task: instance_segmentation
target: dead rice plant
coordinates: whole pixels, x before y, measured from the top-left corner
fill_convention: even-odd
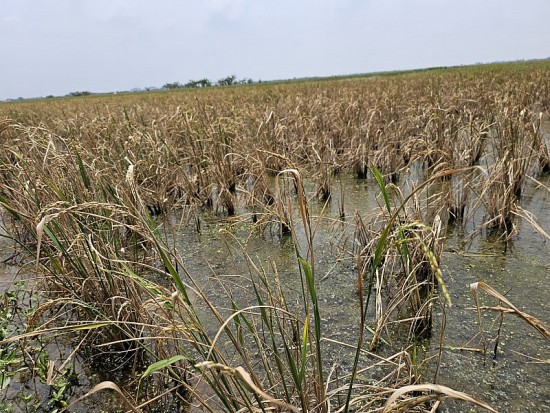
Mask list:
[[[380,213],[369,220],[367,224],[360,216],[356,220],[356,235],[358,286],[361,294],[364,289],[361,284],[367,279],[367,291],[374,291],[375,305],[375,324],[371,348],[377,346],[382,332],[388,330],[388,325],[408,322],[413,333],[410,337],[429,336],[431,331],[431,302],[436,296],[435,291],[438,281],[442,281],[439,263],[443,242],[441,221],[437,216],[432,225],[428,226],[422,223],[417,203],[415,210],[410,210],[403,197],[400,206],[392,207],[382,177],[377,170],[373,170],[382,191],[383,202]],[[415,198],[412,194],[406,199],[411,200]],[[443,283],[440,288],[446,291]]]

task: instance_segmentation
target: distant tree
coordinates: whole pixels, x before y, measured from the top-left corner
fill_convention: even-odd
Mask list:
[[[184,86],[188,88],[200,88],[213,86],[210,80],[206,78],[203,79],[197,81],[193,80],[189,80]]]
[[[168,83],[164,84],[162,88],[165,89],[177,89],[184,88],[185,86],[179,82],[171,82],[173,83]]]
[[[248,84],[252,84],[253,82],[254,81],[250,78],[246,79],[247,78],[244,78],[240,80],[235,83],[243,85]]]
[[[218,86],[230,86],[236,84],[236,77],[235,75],[231,75],[224,78],[218,80],[217,83]]]
[[[197,81],[199,87],[208,87],[212,86],[212,84],[210,80],[206,78],[202,79]]]
[[[77,91],[73,92],[70,92],[69,95],[74,97],[85,96],[91,95],[92,93],[88,91]]]

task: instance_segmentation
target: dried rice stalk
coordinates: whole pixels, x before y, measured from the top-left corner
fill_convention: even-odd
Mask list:
[[[470,288],[474,297],[479,311],[477,291],[480,289],[484,290],[485,292],[501,301],[508,306],[512,311],[508,311],[515,314],[524,320],[533,327],[540,333],[548,340],[550,340],[550,331],[541,321],[534,317],[526,313],[521,311],[516,307],[505,297],[499,293],[486,283],[482,282],[471,283]]]
[[[421,385],[411,385],[402,387],[394,391],[385,403],[383,413],[390,412],[404,412],[420,403],[432,400],[439,400],[448,398],[470,402],[491,412],[498,413],[497,411],[485,403],[474,398],[464,393],[453,390],[445,386],[432,384],[425,384]],[[413,391],[430,391],[436,393],[429,396],[422,396],[404,400],[396,405],[395,403],[400,396]]]

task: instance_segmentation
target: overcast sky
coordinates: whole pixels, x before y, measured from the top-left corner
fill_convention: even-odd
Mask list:
[[[105,92],[152,86],[159,87],[168,82],[205,78],[215,80],[235,73],[236,77],[267,80],[357,73],[550,57],[550,0],[194,0],[0,0],[0,99],[66,94],[73,91]]]

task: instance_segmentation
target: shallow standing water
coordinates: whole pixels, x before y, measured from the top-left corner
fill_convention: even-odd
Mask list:
[[[471,228],[450,230],[441,261],[443,276],[451,294],[453,306],[446,309],[446,324],[438,383],[466,393],[487,402],[501,412],[550,412],[550,347],[547,341],[527,323],[510,314],[504,316],[496,358],[492,354],[499,318],[496,312],[484,311],[482,315],[488,346],[486,355],[472,349],[482,349],[474,302],[468,285],[482,280],[504,295],[521,310],[538,318],[548,326],[550,319],[550,307],[546,304],[550,298],[550,262],[548,258],[550,244],[527,222],[519,221],[519,235],[506,244],[481,233],[470,241],[466,250],[463,246],[465,235]],[[333,338],[351,344],[356,343],[358,308],[356,290],[355,259],[344,251],[343,244],[348,247],[352,230],[349,225],[356,210],[362,214],[377,207],[378,188],[372,181],[343,178],[347,221],[339,222],[339,195],[335,194],[326,209],[317,201],[309,201],[313,216],[320,216],[315,248],[320,300],[325,304],[322,308],[323,330]],[[294,248],[290,239],[282,240],[268,232],[248,238],[250,225],[206,216],[203,220],[202,233],[198,234],[188,227],[175,244],[185,260],[188,271],[198,277],[203,277],[205,289],[215,296],[216,282],[208,285],[209,275],[215,274],[227,276],[249,273],[234,238],[243,243],[248,254],[265,268],[276,267],[283,286],[299,295],[300,285]],[[550,232],[550,191],[530,183],[522,201],[522,207],[535,215],[540,226]],[[436,307],[432,339],[426,343],[426,355],[437,354],[442,317]],[[344,371],[350,364],[349,354],[344,354],[328,345],[325,350],[327,364],[338,363]],[[483,411],[464,403],[446,402],[439,409],[443,412],[470,412]],[[481,305],[497,306],[497,301],[480,291]],[[435,369],[433,365],[425,371],[424,382],[432,382]],[[305,252],[303,233],[299,233],[301,248]],[[544,178],[543,183],[548,186],[550,179]]]
[[[480,234],[464,249],[464,238],[472,227],[450,229],[441,261],[444,279],[450,291],[454,306],[446,309],[446,324],[438,383],[466,393],[487,402],[501,412],[550,412],[550,345],[534,329],[513,315],[506,315],[503,321],[497,355],[494,359],[491,346],[485,354],[470,349],[481,348],[476,315],[469,285],[477,281],[484,281],[503,294],[520,309],[538,318],[548,325],[550,321],[549,254],[550,246],[529,223],[520,220],[519,235],[506,244]],[[197,234],[194,225],[178,225],[178,215],[165,224],[169,232],[176,231],[172,241],[182,257],[187,270],[197,278],[210,297],[224,305],[224,294],[219,288],[219,279],[227,280],[227,285],[250,272],[243,255],[243,250],[270,275],[276,273],[289,296],[299,297],[301,286],[294,246],[290,238],[280,238],[276,229],[250,235],[251,223],[250,215],[240,219],[228,219],[205,212],[201,217],[201,232]],[[349,176],[334,180],[335,193],[327,206],[313,199],[309,203],[313,223],[318,223],[315,238],[315,258],[324,332],[331,338],[354,345],[357,339],[359,310],[356,289],[355,257],[350,253],[353,230],[352,225],[354,213],[364,214],[378,208],[379,189],[372,180],[359,180]],[[550,190],[530,183],[522,201],[522,207],[533,213],[543,229],[550,232]],[[339,347],[327,344],[324,349],[327,365],[338,364],[343,371],[350,369],[351,357]],[[427,355],[437,354],[442,312],[436,308],[432,339],[424,343]],[[470,412],[483,411],[463,403],[445,402],[439,410],[443,412]],[[6,289],[18,267],[5,266],[0,277],[0,289]],[[497,314],[486,311],[482,314],[486,331],[498,318]],[[344,190],[346,220],[339,220],[340,188]],[[234,284],[235,297],[244,301],[252,299],[238,286],[240,281]],[[424,370],[423,382],[432,382],[436,366],[431,365]],[[300,248],[305,255],[305,238],[296,215]],[[493,345],[497,327],[493,326],[487,334],[489,346]],[[497,305],[496,301],[481,293],[482,304]],[[3,257],[8,253],[9,244],[3,243]],[[308,193],[314,193],[314,186],[307,186]],[[550,187],[550,178],[541,182]]]
[[[476,333],[477,319],[472,296],[469,292],[469,284],[478,281],[484,281],[505,296],[521,310],[536,317],[548,326],[550,322],[550,263],[549,259],[550,245],[528,222],[520,221],[518,236],[508,243],[505,253],[505,244],[478,237],[466,255],[446,251],[442,258],[443,269],[453,298],[454,306],[447,311],[447,325],[445,337],[445,347],[469,347],[481,344],[479,338],[469,341]],[[504,315],[497,355],[493,358],[493,347],[488,348],[488,355],[467,351],[444,349],[440,379],[441,383],[471,394],[488,402],[502,412],[550,412],[550,344],[536,330],[514,315]],[[550,193],[547,188],[531,186],[522,199],[522,207],[535,215],[539,223],[547,233],[550,228]],[[448,412],[471,411],[455,403],[450,403],[442,411]],[[486,311],[483,322],[486,328],[499,317]],[[496,301],[481,293],[482,304],[497,305]],[[457,245],[461,239],[455,235],[448,239],[447,246]],[[493,339],[497,332],[498,323],[488,336]],[[543,182],[547,186],[549,181],[546,177]],[[489,344],[494,347],[494,340]]]

